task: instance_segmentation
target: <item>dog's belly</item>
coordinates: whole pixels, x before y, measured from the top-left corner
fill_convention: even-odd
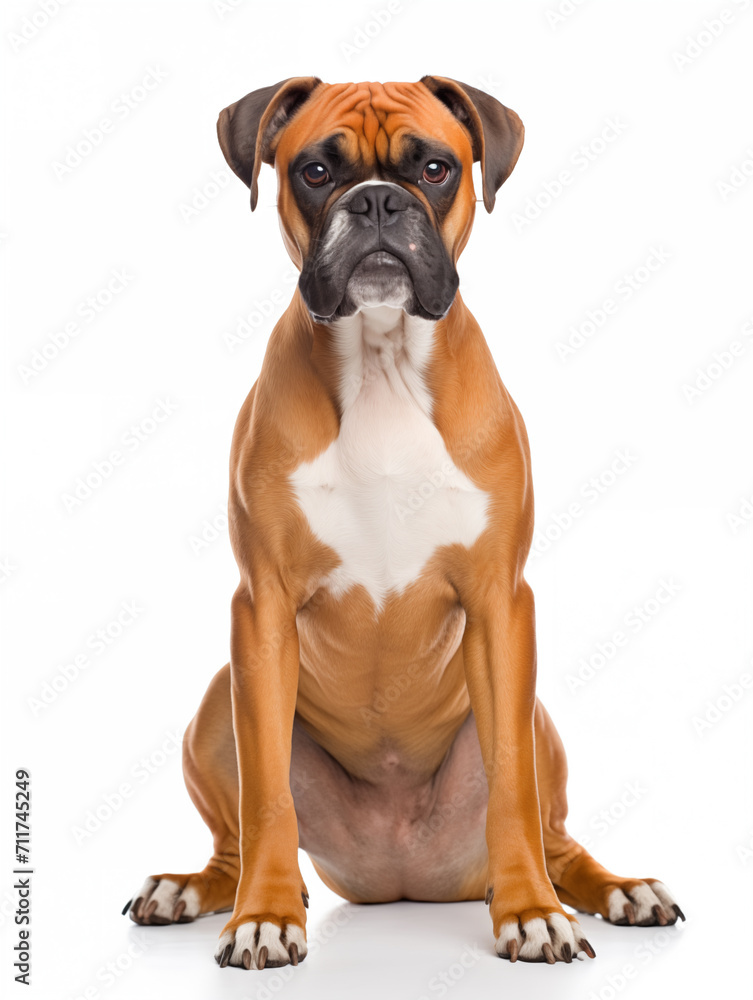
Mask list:
[[[369,597],[360,590],[340,599],[326,593],[318,594],[297,617],[300,665],[297,710],[299,718],[319,744],[338,761],[349,774],[376,784],[390,781],[397,772],[428,779],[437,770],[470,707],[463,664],[461,643],[466,617],[449,585],[433,578],[389,599],[381,612],[375,616]]]
[[[484,891],[488,858],[485,837],[488,790],[474,719],[470,713],[456,734],[439,768],[428,778],[416,775],[399,763],[399,752],[386,746],[376,759],[384,771],[381,781],[371,781],[353,777],[311,737],[298,720],[293,730],[291,785],[298,821],[300,846],[307,851],[324,881],[342,896],[356,902],[381,902],[400,899],[435,901],[482,898]]]
[[[379,615],[362,589],[340,599],[324,593],[298,616],[300,668],[291,780],[302,846],[310,855],[326,884],[350,900],[365,902],[405,898],[425,900],[476,898],[483,894],[487,859],[485,836],[487,785],[464,673],[462,646],[465,615],[449,585],[430,575],[400,595],[392,595]]]

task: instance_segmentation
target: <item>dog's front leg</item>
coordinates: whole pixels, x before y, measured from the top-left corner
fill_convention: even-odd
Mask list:
[[[579,950],[588,950],[581,927],[562,909],[546,870],[535,766],[534,722],[536,663],[534,601],[530,588],[522,579],[513,587],[502,581],[485,579],[460,596],[467,615],[463,652],[467,682],[489,786],[487,825],[488,866],[487,887],[497,952],[504,957],[534,961],[570,961]]]
[[[299,870],[297,821],[289,780],[292,733],[298,686],[299,651],[294,604],[274,580],[259,587],[255,598],[241,585],[232,602],[231,667],[232,706],[240,785],[240,837],[241,873],[232,917],[223,930],[215,957],[221,966],[234,965],[249,968],[295,964],[306,955],[304,904],[308,895]]]

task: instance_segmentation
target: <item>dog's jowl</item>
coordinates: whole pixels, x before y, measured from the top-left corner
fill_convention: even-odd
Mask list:
[[[218,964],[253,969],[297,963],[305,957],[307,891],[298,867],[298,847],[305,848],[324,883],[352,902],[487,900],[497,954],[505,958],[554,963],[594,953],[570,907],[622,924],[669,924],[683,915],[667,888],[658,880],[619,877],[602,868],[566,831],[566,755],[553,723],[535,694],[536,664],[533,596],[523,574],[534,528],[529,446],[522,418],[501,381],[479,327],[458,293],[457,261],[471,233],[476,201],[471,165],[481,161],[483,203],[489,212],[523,145],[523,125],[515,113],[474,87],[429,75],[417,83],[327,85],[312,77],[293,78],[249,94],[220,113],[219,142],[231,169],[249,186],[254,209],[261,163],[276,167],[282,240],[301,276],[292,301],[272,333],[261,370],[237,420],[231,455],[229,523],[241,580],[231,603],[231,661],[215,675],[184,739],[184,773],[190,795],[214,837],[214,853],[203,871],[150,876],[128,907],[132,920],[148,925],[186,922],[210,911],[233,910],[216,947]]]

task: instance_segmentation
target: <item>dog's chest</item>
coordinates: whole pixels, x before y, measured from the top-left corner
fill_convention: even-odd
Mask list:
[[[431,345],[425,342],[427,331],[420,330],[409,343],[406,336],[366,330],[360,338],[341,338],[342,414],[339,435],[322,454],[297,469],[291,478],[297,500],[314,534],[334,551],[341,562],[321,584],[336,597],[358,585],[363,585],[378,609],[391,592],[399,593],[416,580],[438,547],[453,544],[472,545],[486,526],[487,494],[477,488],[454,464],[430,416],[432,403],[421,374]]]

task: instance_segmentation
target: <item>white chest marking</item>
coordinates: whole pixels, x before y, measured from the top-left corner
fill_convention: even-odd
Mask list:
[[[360,583],[380,610],[389,593],[399,593],[418,578],[437,547],[450,544],[472,545],[486,527],[488,495],[477,487],[454,465],[431,418],[431,398],[422,376],[431,348],[433,323],[405,316],[401,310],[384,307],[364,311],[349,319],[337,321],[335,342],[340,356],[342,417],[339,435],[319,457],[298,467],[290,478],[297,498],[314,534],[337,553],[341,563],[321,584],[338,597]]]

